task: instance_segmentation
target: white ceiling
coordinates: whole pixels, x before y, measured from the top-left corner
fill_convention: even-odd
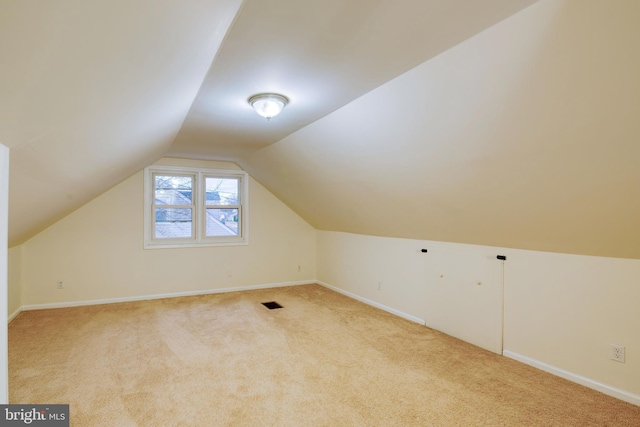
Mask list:
[[[239,8],[241,0],[190,0],[188,9],[182,0],[124,0],[102,1],[67,0],[3,0],[0,15],[0,142],[11,148],[10,169],[9,239],[11,245],[23,241],[140,169],[166,152],[182,124],[215,54]]]
[[[327,0],[322,2],[243,0],[133,0],[108,2],[5,0],[0,18],[0,141],[11,148],[10,193],[10,243],[18,244],[163,155],[235,161],[318,229],[597,255],[639,258],[640,202],[640,120],[640,72],[639,29],[640,3],[634,0],[482,0]],[[268,122],[250,110],[248,96],[267,91],[281,92],[292,100],[282,114]]]
[[[282,138],[341,107],[360,96],[531,4],[535,0],[396,0],[326,0],[319,2],[287,0],[246,0],[214,61],[186,119],[168,155],[237,160]],[[262,92],[273,92],[285,94],[291,100],[285,115],[267,122],[254,113],[246,101],[250,96]]]

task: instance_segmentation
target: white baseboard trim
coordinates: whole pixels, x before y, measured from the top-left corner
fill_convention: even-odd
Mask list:
[[[193,296],[241,291],[274,288],[299,285],[316,284],[316,280],[308,280],[304,281],[285,282],[234,287],[192,291],[171,293],[112,298],[92,300],[73,301],[27,305],[23,306],[10,317],[9,321],[22,311],[72,307],[115,303],[141,301],[148,300],[189,296]]]
[[[11,314],[8,317],[8,323],[9,323],[22,311],[22,307],[20,307]]]
[[[327,288],[359,301],[372,306],[378,308],[395,315],[410,321],[423,325],[427,324],[425,320],[409,314],[400,311],[376,302],[362,297],[358,295],[344,290],[321,281],[314,282]]]
[[[507,357],[531,366],[552,374],[608,395],[635,405],[640,406],[640,395],[638,395],[603,384],[585,377],[581,376],[534,359],[519,354],[508,350],[503,350],[503,356]]]

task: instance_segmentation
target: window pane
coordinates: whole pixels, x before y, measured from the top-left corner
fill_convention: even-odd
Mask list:
[[[155,213],[155,238],[192,238],[192,209],[164,208],[156,208]]]
[[[239,205],[238,194],[238,190],[239,180],[235,178],[221,178],[207,177],[205,181],[206,191],[206,205]]]
[[[155,175],[155,204],[166,205],[192,205],[192,177],[188,176]]]
[[[215,236],[238,236],[238,227],[239,209],[206,209],[206,236],[210,237]]]

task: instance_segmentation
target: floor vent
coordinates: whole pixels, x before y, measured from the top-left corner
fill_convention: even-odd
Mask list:
[[[281,305],[274,301],[270,302],[266,302],[261,304],[271,310],[276,309],[283,308]]]

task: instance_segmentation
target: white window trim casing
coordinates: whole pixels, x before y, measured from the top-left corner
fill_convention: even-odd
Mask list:
[[[249,177],[247,173],[241,170],[196,168],[173,166],[150,166],[144,169],[144,249],[177,248],[219,246],[247,245],[249,241],[248,234],[248,212],[249,200],[248,193]],[[154,239],[153,234],[155,227],[155,213],[153,208],[155,197],[155,187],[153,177],[157,172],[169,175],[193,176],[192,189],[192,205],[174,206],[180,208],[188,208],[193,207],[192,221],[194,238]],[[238,236],[228,236],[206,237],[206,208],[211,206],[207,206],[205,202],[204,181],[206,177],[234,178],[239,180],[239,197],[240,201],[239,210],[240,221]]]

